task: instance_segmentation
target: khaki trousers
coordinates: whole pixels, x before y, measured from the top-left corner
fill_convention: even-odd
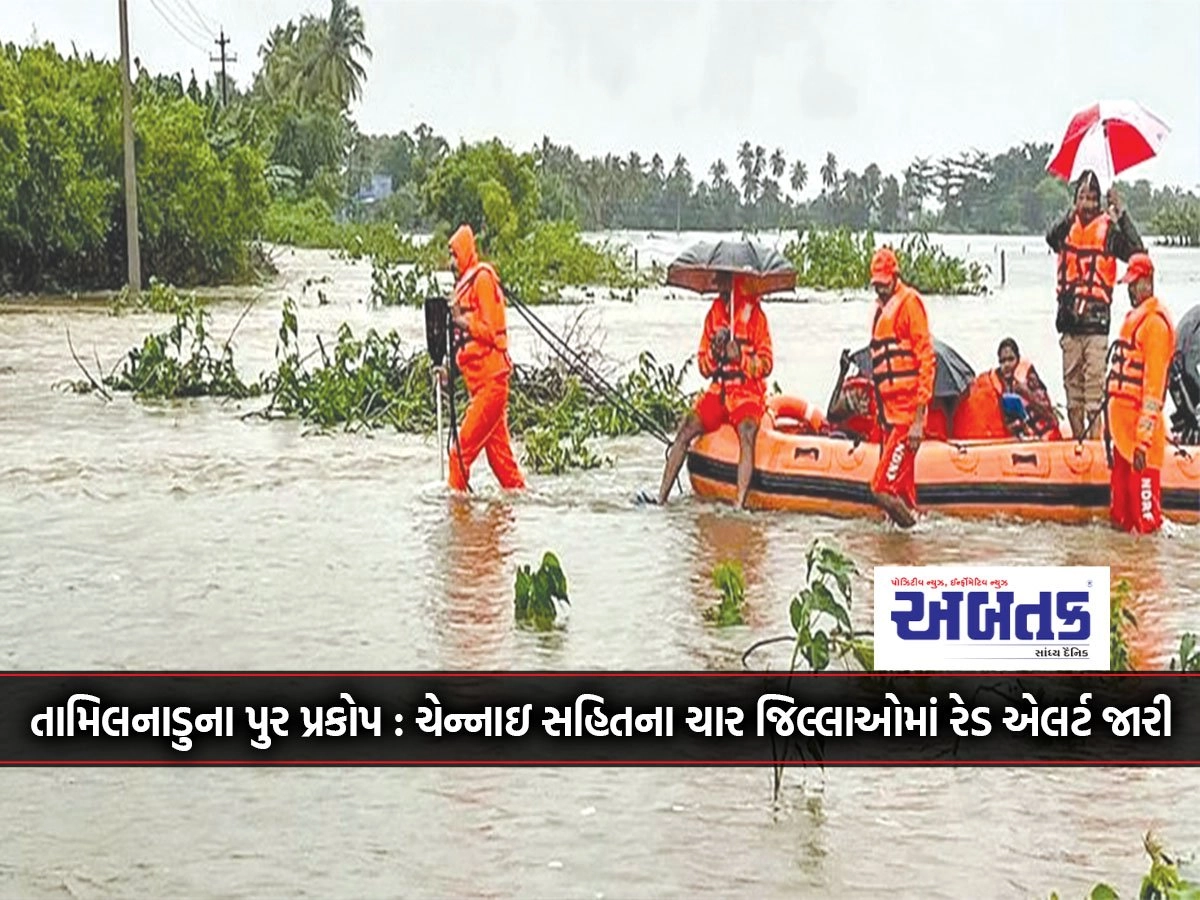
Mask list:
[[[1062,350],[1063,378],[1068,418],[1073,436],[1078,438],[1089,419],[1093,420],[1093,427],[1088,436],[1094,438],[1100,437],[1100,416],[1107,373],[1105,367],[1108,348],[1108,335],[1077,335],[1065,334],[1060,337],[1060,346]]]

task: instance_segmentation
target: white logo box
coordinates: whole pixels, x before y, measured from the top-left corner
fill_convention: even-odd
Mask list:
[[[974,672],[1033,671],[1107,671],[1110,667],[1110,569],[1106,566],[879,566],[874,568],[874,612],[875,670],[880,671],[951,671]]]

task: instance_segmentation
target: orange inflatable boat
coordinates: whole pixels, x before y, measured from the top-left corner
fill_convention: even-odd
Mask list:
[[[1108,518],[1110,473],[1103,441],[924,441],[915,460],[919,508],[964,518],[1005,516],[1076,523]],[[879,459],[880,445],[811,434],[803,420],[810,407],[797,397],[770,397],[772,412],[765,416],[757,440],[755,469],[747,502],[749,508],[806,512],[844,517],[884,515],[873,502],[868,486]],[[696,440],[688,455],[689,476],[696,495],[733,501],[736,497],[737,435],[727,425]],[[1200,446],[1174,447],[1169,444],[1161,475],[1163,517],[1186,524],[1200,523]]]

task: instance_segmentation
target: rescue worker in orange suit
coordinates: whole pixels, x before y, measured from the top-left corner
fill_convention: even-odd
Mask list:
[[[457,279],[451,309],[452,321],[456,331],[456,361],[471,399],[459,428],[458,447],[451,449],[448,465],[450,486],[457,491],[467,490],[470,468],[481,452],[485,453],[490,466],[503,489],[522,489],[526,484],[514,456],[507,421],[510,375],[513,367],[507,349],[505,303],[497,272],[491,264],[479,261],[474,234],[470,226],[464,224],[450,237],[449,245],[452,264]]]
[[[871,482],[871,489],[876,501],[898,525],[908,528],[915,524],[916,495],[915,457],[924,434],[935,382],[936,358],[923,299],[915,290],[899,280],[897,256],[887,247],[876,252],[871,263],[871,282],[878,296],[870,345],[873,379],[881,404],[881,424],[884,434],[880,460]]]
[[[1077,182],[1074,208],[1047,232],[1046,240],[1051,249],[1058,254],[1056,327],[1059,332],[1068,420],[1073,438],[1083,439],[1085,428],[1089,428],[1087,437],[1098,440],[1101,407],[1104,401],[1104,369],[1108,348],[1112,297],[1116,282],[1117,260],[1128,262],[1133,254],[1144,251],[1144,246],[1127,212],[1123,210],[1115,188],[1108,190],[1106,211],[1102,211],[1100,205],[1100,183],[1094,172],[1086,170]]]
[[[869,375],[856,374],[846,378],[837,392],[836,397],[827,416],[827,433],[837,436],[846,437],[859,442],[878,443],[883,441],[884,432],[880,425],[874,382]],[[950,436],[950,416],[941,402],[934,400],[929,408],[924,431],[924,439],[946,441]]]
[[[758,297],[746,291],[742,276],[726,276],[718,289],[732,291],[734,321],[730,323],[730,298],[723,293],[715,299],[706,317],[698,353],[699,372],[713,382],[684,420],[669,450],[658,499],[659,504],[665,504],[673,483],[683,465],[688,447],[699,435],[715,431],[727,422],[734,427],[739,437],[740,453],[737,474],[737,506],[744,508],[752,477],[755,446],[761,420],[766,411],[766,380],[773,368],[773,348],[767,321]]]
[[[1125,318],[1115,347],[1106,386],[1108,423],[1114,451],[1110,485],[1110,514],[1114,525],[1133,533],[1151,533],[1162,526],[1160,472],[1165,454],[1166,431],[1164,406],[1168,379],[1168,370],[1175,347],[1174,325],[1167,309],[1154,295],[1153,266],[1148,254],[1134,254],[1121,283],[1127,283],[1132,308]]]
[[[1036,440],[1062,440],[1057,416],[1047,390],[1030,361],[1021,357],[1019,348],[1014,339],[1004,338],[998,348],[997,367],[981,374],[972,383],[956,409],[953,425],[953,436],[958,439],[1001,439],[1012,436]],[[1024,421],[1010,420],[1004,414],[1002,400],[1003,394],[1017,394],[1024,402],[1028,415]]]

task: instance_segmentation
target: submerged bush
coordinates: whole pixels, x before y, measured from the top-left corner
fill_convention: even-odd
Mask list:
[[[387,427],[404,433],[433,434],[437,426],[432,366],[424,348],[407,348],[394,329],[383,335],[372,329],[359,338],[346,323],[339,328],[335,345],[327,348],[318,335],[316,350],[301,356],[295,303],[284,302],[275,353],[275,369],[248,384],[237,374],[229,337],[219,346],[209,331],[209,315],[191,299],[163,287],[147,302],[177,304],[175,325],[163,333],[147,335],[141,347],[131,350],[121,374],[73,386],[81,392],[105,388],[132,393],[140,399],[166,399],[195,396],[242,398],[268,396],[267,406],[251,414],[265,418],[295,418],[321,429],[369,430]],[[595,439],[672,428],[691,400],[680,387],[686,369],[658,365],[650,354],[641,355],[638,366],[612,384],[613,396],[601,392],[559,364],[514,367],[508,423],[514,436],[524,441],[524,464],[541,474],[555,474],[578,468],[592,468],[610,461],[597,455],[589,443]],[[469,399],[460,378],[454,385],[455,404],[460,421]],[[317,365],[308,361],[319,355]]]
[[[877,248],[873,232],[858,234],[842,228],[831,231],[816,229],[799,232],[796,240],[789,242],[782,253],[797,268],[797,286],[826,290],[864,289],[868,286],[871,258]],[[922,232],[905,237],[895,249],[900,265],[900,274],[903,280],[923,293],[936,294],[979,294],[987,291],[985,282],[990,271],[988,267],[966,262],[945,252],[942,248],[931,244],[927,235]]]

